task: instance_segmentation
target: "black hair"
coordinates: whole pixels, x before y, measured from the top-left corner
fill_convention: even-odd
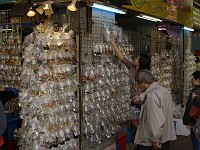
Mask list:
[[[192,76],[193,76],[195,80],[199,79],[200,81],[200,71],[197,71],[193,72]]]
[[[200,58],[198,57],[197,56],[195,62],[198,63],[200,62]]]
[[[151,61],[151,57],[149,55],[145,54],[140,54],[139,57],[139,69],[137,70],[146,69],[150,70]]]

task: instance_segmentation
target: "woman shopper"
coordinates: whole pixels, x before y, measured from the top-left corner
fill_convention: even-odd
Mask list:
[[[195,101],[193,101],[192,96],[193,93],[198,94],[196,95],[200,96],[200,71],[195,71],[192,75],[193,77],[191,82],[194,87],[191,91],[188,98],[184,114],[182,120],[183,118],[183,124],[186,125],[187,128],[190,129],[191,133],[191,137],[193,148],[195,150],[200,150],[200,140],[197,136],[197,135],[194,131],[197,121],[197,119],[193,117],[191,117],[190,112],[191,114],[191,109]]]
[[[126,58],[118,47],[113,37],[111,42],[117,55],[119,60],[129,69],[129,76],[130,90],[131,96],[130,94],[131,104],[132,106],[136,105],[139,109],[140,107],[140,105],[136,104],[134,104],[134,100],[136,97],[136,96],[140,95],[141,93],[140,89],[136,86],[135,76],[138,70],[139,71],[141,69],[146,69],[150,70],[151,58],[149,55],[145,54],[141,54],[132,62]],[[141,94],[140,98],[143,99]]]
[[[137,85],[136,86],[135,76],[137,72],[138,71],[142,69],[146,69],[150,70],[151,58],[149,55],[145,54],[141,54],[137,57],[136,57],[134,61],[132,62],[126,58],[118,47],[113,37],[111,42],[117,55],[119,60],[128,68],[129,72],[129,76],[130,92],[130,97],[132,109],[132,118],[131,116],[132,123],[131,121],[134,131],[135,132],[139,122],[139,114],[141,106],[141,102],[142,102],[145,96],[145,92],[144,94],[141,94],[141,92]],[[135,103],[136,102],[138,103]]]

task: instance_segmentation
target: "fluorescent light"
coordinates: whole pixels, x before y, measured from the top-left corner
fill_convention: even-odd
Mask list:
[[[187,27],[183,27],[184,30],[190,31],[194,31],[194,29]]]
[[[92,7],[104,10],[116,13],[121,14],[125,14],[127,13],[123,10],[118,8],[111,7],[113,6],[108,6],[101,4],[97,3],[93,3],[91,7]]]
[[[159,32],[160,31],[164,31],[162,30],[166,31],[166,28],[164,27],[158,27]]]
[[[2,31],[12,31],[12,29],[2,29]]]
[[[138,15],[140,16],[136,16],[136,17],[147,20],[156,22],[160,21],[158,22],[162,22],[162,20],[160,19],[149,16],[145,15]]]

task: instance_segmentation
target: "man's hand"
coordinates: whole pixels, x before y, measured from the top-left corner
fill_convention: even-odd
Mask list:
[[[186,129],[191,129],[192,127],[190,124],[185,126],[188,128]]]
[[[194,99],[194,97],[199,96],[195,93],[192,93],[192,99]]]
[[[159,150],[157,149],[161,148],[161,146],[160,142],[153,142],[153,146],[155,150]]]
[[[133,102],[137,104],[138,104],[142,102],[139,96],[135,96],[133,99]]]

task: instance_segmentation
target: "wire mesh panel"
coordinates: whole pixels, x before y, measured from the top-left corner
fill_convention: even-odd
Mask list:
[[[174,99],[176,103],[181,104],[183,101],[183,32],[181,26],[169,26],[165,29],[167,29],[169,36],[173,37],[172,38],[172,53],[173,59],[172,57],[173,62],[173,66],[172,66],[173,71],[172,76],[173,77],[172,84],[172,91],[174,95]]]
[[[134,51],[135,57],[140,54],[142,53],[146,53],[150,54],[153,51],[155,51],[156,42],[157,38],[155,33],[156,31],[156,23],[154,22],[149,21],[141,19],[135,17],[134,14],[129,14],[125,16],[119,15],[116,18],[116,20],[119,26],[121,26],[126,32],[130,41],[133,45],[134,47]]]
[[[196,59],[192,52],[191,53],[192,44],[191,46],[192,40],[192,33],[189,31],[185,30],[184,33],[184,84],[183,89],[184,87],[183,98],[183,105],[186,105],[189,95],[193,87],[192,86],[191,81],[193,77],[192,75],[195,70],[196,72],[196,65],[195,61]]]
[[[0,24],[10,23],[11,22],[10,19],[10,15],[11,9],[7,9],[9,10],[0,10]]]
[[[15,23],[11,22],[11,18],[10,15],[11,9],[6,9],[8,10],[0,10],[0,57],[1,55],[0,62],[1,67],[0,70],[0,82],[1,88],[8,87],[13,87],[19,89],[20,85],[20,77],[19,77],[21,70],[21,62],[22,42],[22,29],[21,20],[19,19],[17,23]]]
[[[179,26],[175,26],[167,24],[161,23],[163,24],[157,24],[154,22],[149,21],[141,19],[135,17],[134,14],[130,14],[125,16],[118,15],[116,18],[118,25],[122,26],[122,28],[127,32],[128,36],[134,47],[134,52],[135,56],[142,53],[146,53],[151,55],[152,56],[156,53],[161,56],[162,52],[167,50],[168,51],[170,56],[172,56],[173,63],[172,64],[172,77],[171,75],[172,81],[169,86],[170,86],[170,90],[172,90],[173,97],[175,102],[178,103],[182,103],[183,85],[183,67],[182,69],[183,63],[183,35],[182,28]],[[161,26],[164,30],[163,31],[159,31],[157,26]],[[159,65],[160,65],[165,61],[161,60],[160,59]],[[165,76],[166,74],[164,71],[162,76]]]
[[[83,132],[82,141],[82,150],[96,150],[103,149],[110,145],[114,143],[116,139],[115,134],[122,130],[122,126],[121,124],[125,122],[130,115],[129,102],[130,104],[129,95],[128,77],[125,71],[121,66],[123,66],[118,62],[114,53],[113,48],[111,44],[111,29],[115,24],[115,14],[110,12],[99,10],[101,9],[92,9],[92,16],[88,18],[87,22],[90,22],[86,33],[85,30],[81,30],[81,56],[82,64],[81,68],[82,72],[82,84],[83,91],[82,95],[83,107],[83,124],[82,128]],[[123,32],[121,29],[115,26],[120,33]],[[124,53],[127,50],[123,49]],[[118,42],[120,41],[118,38]]]
[[[104,35],[105,33],[105,29],[112,26],[116,24],[115,19],[115,15],[102,11],[94,12],[88,15],[89,12],[84,8],[80,8],[80,20],[78,21],[68,19],[75,28],[76,31],[79,22],[80,24],[80,41],[80,45],[76,44],[80,47],[80,55],[81,73],[82,77],[89,77],[89,78],[82,80],[80,84],[82,88],[81,92],[81,100],[83,104],[81,104],[83,111],[83,116],[81,119],[81,125],[82,137],[81,141],[83,150],[91,150],[102,149],[111,144],[115,142],[115,128],[110,134],[105,134],[106,131],[102,128],[102,133],[97,136],[94,133],[94,127],[99,128],[100,125],[93,122],[93,124],[91,120],[96,120],[100,117],[93,111],[89,111],[95,108],[91,108],[94,107],[98,109],[102,106],[96,104],[96,106],[88,105],[88,101],[97,97],[98,97],[98,93],[96,91],[96,87],[103,82],[109,82],[101,80],[102,81],[97,83],[93,82],[95,78],[99,78],[96,75],[97,68],[102,66],[106,68],[110,60],[105,57],[100,57],[101,54],[109,56],[114,54],[110,50],[112,49],[110,43],[105,43],[106,40]],[[157,30],[156,23],[136,18],[132,15],[118,16],[117,20],[118,24],[117,25],[122,27],[129,40],[134,47],[134,52],[135,56],[141,53],[146,53],[150,54],[159,53],[162,51],[162,47],[167,47],[163,41],[159,41],[159,34]],[[173,35],[173,53],[176,54],[178,62],[182,62],[182,49],[181,42],[182,33],[179,29],[175,27],[168,27],[169,34]],[[104,97],[108,97],[110,98],[108,102],[104,99],[100,99],[102,105],[104,105],[107,110],[111,108],[109,104],[117,100],[122,101],[127,98],[121,99],[116,99],[118,93],[115,93],[115,89],[108,91]],[[174,75],[181,75],[174,77],[175,82],[180,83],[178,86],[173,88],[178,94],[181,89],[181,85],[182,77],[181,69],[178,65],[174,67]],[[112,120],[107,122],[107,126],[110,126],[114,121]],[[118,60],[114,56],[112,59],[113,66],[115,65],[114,61]],[[89,138],[84,133],[88,132],[92,133]],[[106,71],[106,74],[110,74],[110,70],[101,70],[102,72]],[[108,112],[105,113],[110,117],[117,115],[115,114],[110,115]],[[96,43],[99,46],[97,51],[95,51],[95,47]],[[121,88],[117,84],[114,88]],[[101,140],[98,144],[96,141],[100,138]],[[91,117],[86,118],[85,115],[86,114]],[[120,76],[125,77],[125,74],[121,74]],[[91,124],[87,124],[88,119]],[[109,97],[109,95],[112,95],[114,98]],[[110,86],[108,83],[106,89]],[[101,110],[100,113],[104,113]],[[88,82],[84,80],[89,80]],[[89,93],[89,89],[91,90]],[[120,105],[124,105],[123,103]]]
[[[104,43],[103,27],[106,26],[110,26],[114,25],[115,21],[113,20],[109,20],[105,18],[97,18],[93,17],[92,21],[91,18],[87,18],[88,20],[86,21],[92,23],[88,25],[88,29],[87,30],[89,32],[85,32],[86,30],[84,29],[81,30],[81,51],[82,69],[82,74],[85,74],[87,69],[88,64],[90,64],[95,67],[100,64],[101,58],[102,57],[100,57],[94,53],[94,44],[97,43]],[[85,150],[98,150],[106,147],[115,142],[115,138],[116,137],[112,136],[106,140],[103,140],[102,144],[93,142],[92,143],[91,139],[87,139],[83,133],[82,142],[82,149]],[[83,92],[82,95],[83,98],[87,96],[87,93]],[[86,132],[85,129],[85,127],[82,127],[84,133]],[[85,84],[82,84],[85,92]],[[102,137],[99,138],[102,138],[104,133],[102,133]],[[85,119],[84,117],[83,122]],[[85,109],[84,105],[83,106]]]
[[[95,55],[93,55],[93,47],[94,43],[102,42],[104,41],[103,28],[105,26],[111,26],[115,23],[112,21],[107,21],[103,20],[93,19],[92,26],[92,33],[83,33],[82,36],[82,44],[81,42],[82,50],[82,54],[81,52],[82,58],[85,58],[89,60],[89,59],[93,61],[97,61],[99,60],[98,58],[100,57],[95,57]]]

